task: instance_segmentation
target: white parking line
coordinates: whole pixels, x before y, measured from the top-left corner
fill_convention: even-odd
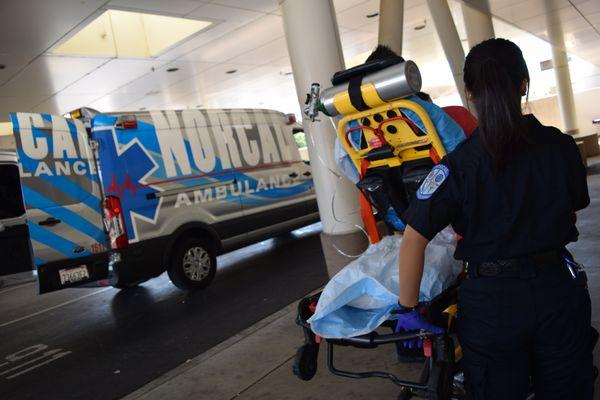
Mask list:
[[[109,288],[105,288],[79,297],[56,305],[36,312],[4,323],[0,324],[0,328],[2,328],[24,320],[28,319],[58,308],[74,303],[78,301],[92,296],[112,289],[110,286]]]
[[[13,287],[10,287],[3,290],[0,290],[0,295],[5,293],[10,292],[24,287],[26,286],[33,285],[37,282],[27,282],[29,283],[20,284]]]

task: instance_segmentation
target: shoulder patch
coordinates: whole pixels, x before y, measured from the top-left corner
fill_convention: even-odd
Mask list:
[[[441,185],[445,181],[449,175],[449,169],[443,164],[439,164],[434,166],[421,185],[417,191],[416,195],[419,200],[426,200],[430,198],[433,194]]]

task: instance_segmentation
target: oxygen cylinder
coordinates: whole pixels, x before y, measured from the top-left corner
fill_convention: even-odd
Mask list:
[[[360,89],[364,103],[371,108],[380,106],[389,101],[410,95],[420,91],[422,84],[421,74],[416,64],[411,59],[404,62],[399,63],[369,74],[363,77]],[[320,95],[320,110],[329,116],[348,115],[359,111],[352,105],[348,90],[349,86],[349,82],[343,83],[323,90]]]

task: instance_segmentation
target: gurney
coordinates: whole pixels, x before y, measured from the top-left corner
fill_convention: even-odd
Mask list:
[[[321,92],[319,84],[314,84],[307,99],[306,115],[313,120],[319,112],[332,116],[343,116],[337,126],[337,136],[359,176],[357,187],[392,232],[402,232],[405,227],[401,217],[421,182],[429,172],[446,154],[446,146],[453,146],[465,136],[458,127],[460,138],[453,129],[449,129],[444,142],[439,135],[430,114],[414,95],[421,88],[421,78],[416,64],[400,58],[369,63],[335,74],[331,81],[334,86]],[[300,379],[309,380],[315,375],[320,344],[325,341],[327,348],[327,362],[329,370],[336,375],[360,379],[374,377],[389,379],[401,388],[401,399],[408,399],[415,394],[429,399],[450,399],[453,392],[453,383],[460,351],[456,355],[452,337],[457,281],[422,305],[422,310],[431,322],[446,329],[444,335],[434,335],[429,332],[394,333],[395,320],[384,320],[378,329],[358,336],[322,338],[314,333],[309,321],[317,309],[321,293],[302,299],[299,304],[297,322],[303,329],[305,342],[298,350],[294,365],[294,372]],[[335,348],[347,346],[370,348],[392,344],[398,345],[407,340],[422,340],[424,364],[419,381],[408,381],[391,373],[379,371],[346,371],[335,368]],[[373,244],[379,240],[378,234],[361,213]],[[439,117],[447,122],[436,126],[455,126],[442,112]]]
[[[464,398],[460,369],[461,347],[455,346],[453,338],[457,291],[460,279],[429,302],[421,304],[421,310],[430,322],[446,329],[443,335],[434,335],[425,331],[394,333],[395,320],[387,320],[375,331],[351,338],[325,339],[314,334],[308,321],[315,311],[320,293],[306,297],[299,302],[296,323],[301,326],[304,334],[304,343],[297,351],[293,367],[294,374],[299,378],[306,381],[310,380],[317,374],[319,347],[324,343],[327,353],[327,366],[330,372],[339,376],[356,379],[375,378],[387,379],[399,386],[400,392],[398,399],[406,400],[416,396],[427,399],[444,400]],[[367,349],[388,345],[399,345],[408,340],[422,340],[423,362],[420,377],[417,381],[410,381],[389,372],[381,371],[350,371],[337,368],[335,364],[336,349],[350,346]]]

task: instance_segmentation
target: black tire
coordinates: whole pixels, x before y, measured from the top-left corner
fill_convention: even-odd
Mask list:
[[[216,252],[210,241],[201,238],[191,237],[186,237],[179,240],[175,245],[171,254],[171,259],[167,271],[172,283],[177,287],[183,290],[195,290],[203,288],[209,285],[214,278],[216,271]],[[192,264],[195,261],[202,263],[195,268]]]
[[[121,283],[113,284],[112,286],[113,288],[121,290],[133,289],[138,287],[141,282],[137,282],[139,283],[125,284],[119,284]]]

